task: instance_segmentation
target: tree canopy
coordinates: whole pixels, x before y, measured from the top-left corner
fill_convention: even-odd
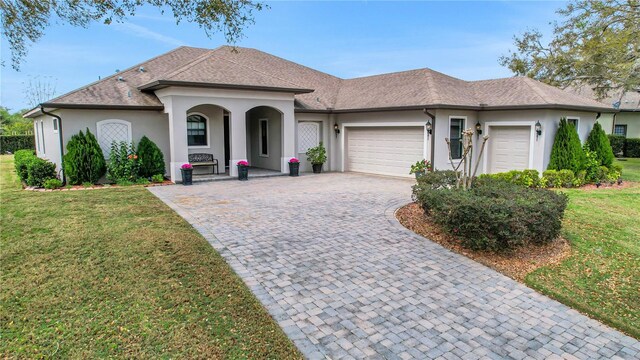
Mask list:
[[[561,88],[587,86],[591,87],[600,99],[610,96],[621,96],[628,91],[640,91],[640,0],[575,0],[556,12],[564,18],[561,22],[553,23],[553,38],[546,44],[542,33],[536,29],[526,31],[520,36],[514,37],[516,50],[500,58],[500,64],[507,67],[517,75],[527,76]]]
[[[76,26],[87,27],[90,23],[100,21],[106,24],[122,21],[128,16],[133,16],[138,8],[144,5],[148,5],[172,12],[176,22],[185,21],[197,24],[209,36],[216,32],[222,32],[228,43],[234,43],[242,37],[242,33],[246,25],[253,22],[253,12],[264,9],[264,4],[248,0],[87,0],[82,1],[72,0],[1,0],[0,5],[3,35],[8,40],[12,57],[12,66],[18,71],[21,60],[28,54],[28,44],[37,42],[43,35],[54,17],[63,22]]]
[[[10,112],[10,110],[4,107],[0,106],[0,134],[26,134],[33,131],[33,124],[32,120],[23,118],[22,114],[26,111],[22,110],[17,112]]]

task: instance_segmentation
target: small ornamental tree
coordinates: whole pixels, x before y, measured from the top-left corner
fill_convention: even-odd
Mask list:
[[[576,130],[574,126],[566,121],[566,118],[561,118],[559,128],[556,134],[551,154],[550,162],[548,166],[548,170],[561,170],[566,169],[571,170],[575,173],[583,169],[586,160],[585,155]]]
[[[81,184],[86,182],[95,183],[106,173],[106,164],[102,150],[95,137],[87,128],[85,134],[81,131],[77,134],[72,136],[66,146],[67,152],[64,156],[64,163],[63,163],[65,175],[70,184]]]
[[[600,124],[596,122],[587,139],[585,145],[587,149],[596,153],[596,157],[599,163],[598,165],[609,167],[611,166],[613,162],[614,156],[611,145],[607,136]]]
[[[137,152],[139,164],[139,176],[149,178],[155,175],[165,175],[165,164],[163,154],[156,144],[144,135],[139,142]]]

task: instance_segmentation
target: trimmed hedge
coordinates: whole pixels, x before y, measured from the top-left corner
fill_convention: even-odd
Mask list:
[[[624,153],[624,157],[635,158],[640,157],[640,138],[627,138],[625,142]]]
[[[468,190],[449,188],[444,183],[438,189],[431,185],[421,184],[422,179],[418,179],[418,184],[413,189],[413,199],[420,204],[427,214],[453,236],[457,238],[463,246],[476,250],[491,250],[498,251],[512,249],[522,245],[548,243],[559,235],[563,216],[567,203],[567,197],[563,194],[548,190],[528,188],[490,177],[478,178],[472,189]]]
[[[28,174],[26,182],[28,186],[43,187],[48,180],[56,178],[56,165],[49,161],[37,157],[29,162],[27,166]]]
[[[17,151],[25,149],[35,149],[35,141],[33,135],[2,135],[0,138],[0,153],[5,154],[10,153],[15,154]]]
[[[623,156],[626,138],[624,136],[618,135],[607,135],[613,152],[615,156]]]
[[[65,174],[69,183],[74,185],[86,183],[86,182],[95,183],[106,173],[106,164],[102,150],[93,134],[87,128],[85,134],[81,131],[77,134],[73,135],[66,145],[67,152],[64,156],[64,168]]]
[[[26,182],[28,175],[28,165],[32,160],[36,158],[36,156],[33,150],[18,150],[14,155],[14,164],[16,173],[21,181]]]
[[[140,141],[137,148],[137,154],[139,157],[139,175],[146,178],[150,178],[155,175],[160,175],[164,176],[165,172],[165,164],[162,152],[154,142],[144,135]]]

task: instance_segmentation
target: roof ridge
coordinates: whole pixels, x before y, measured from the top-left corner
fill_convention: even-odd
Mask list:
[[[551,104],[552,102],[547,98],[545,92],[537,86],[538,82],[528,77],[522,77],[523,81],[536,93],[544,103]]]
[[[293,85],[300,88],[306,88],[298,84],[294,83],[288,80],[272,74],[269,74],[257,69],[250,66],[239,63],[230,59],[222,58],[222,60],[238,65],[252,70],[263,75],[278,79]]]
[[[163,53],[132,66],[108,76],[100,79],[96,81],[90,83],[86,85],[63,94],[44,102],[49,103],[55,103],[55,100],[68,96],[85,89],[89,87],[106,81],[120,75],[125,72],[133,69],[138,68],[142,65],[157,59],[164,56],[168,55],[177,51],[184,48],[201,49],[206,49],[186,46],[183,45],[164,53]]]
[[[186,70],[188,66],[192,66],[201,62],[205,60],[212,55],[214,50],[209,49],[205,53],[201,54],[191,61],[167,73],[158,75],[155,79],[148,82],[150,83],[155,81],[162,80],[162,78],[169,78],[174,76]]]
[[[440,99],[432,84],[434,82],[433,75],[431,72],[427,71],[426,73],[426,77],[428,77],[426,84],[427,84],[428,96],[431,97],[434,103],[439,103]],[[427,101],[424,102],[427,103]]]

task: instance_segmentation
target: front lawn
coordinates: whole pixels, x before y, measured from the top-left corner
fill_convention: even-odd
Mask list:
[[[257,300],[224,261],[191,226],[145,189],[138,187],[80,191],[50,192],[19,191],[11,156],[0,156],[1,231],[0,312],[0,357],[5,358],[85,358],[108,357],[145,358],[301,358],[300,354]]]
[[[617,159],[613,162],[620,165],[623,166],[622,179],[626,181],[633,181],[640,182],[640,158],[629,158],[621,160]]]
[[[632,186],[624,189],[615,188],[595,190],[565,189],[570,199],[563,224],[563,236],[571,242],[573,253],[559,264],[543,267],[526,276],[525,282],[532,287],[566,304],[639,338],[640,330],[640,240],[640,183]],[[628,179],[640,174],[634,174],[625,166]]]

